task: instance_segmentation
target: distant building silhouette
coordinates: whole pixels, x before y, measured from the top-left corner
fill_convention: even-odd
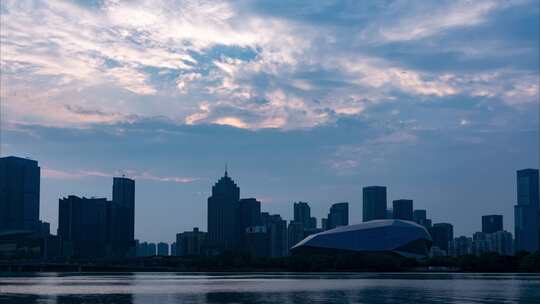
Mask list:
[[[148,243],[147,252],[146,251],[146,256],[150,257],[158,255],[157,254],[157,247],[155,243]]]
[[[228,175],[226,170],[224,175],[212,188],[212,194],[208,199],[208,237],[210,244],[218,250],[233,249],[238,247],[239,240],[238,213],[238,203],[240,196],[240,189]]]
[[[208,234],[205,232],[199,230],[196,226],[192,231],[188,231],[176,234],[176,252],[177,256],[196,256],[203,255],[203,248],[207,239]]]
[[[363,188],[363,222],[378,219],[386,219],[387,201],[386,187],[382,186],[371,186]]]
[[[125,177],[114,177],[113,182],[112,203],[110,207],[110,220],[111,234],[110,239],[112,252],[110,253],[114,256],[120,257],[135,256],[134,232],[135,222],[135,181]]]
[[[171,243],[170,250],[170,255],[173,256],[178,256],[176,242],[172,242],[174,243]]]
[[[312,224],[310,209],[310,207],[308,203],[304,202],[295,202],[293,206],[294,206],[294,221],[298,223],[301,223],[305,229],[311,228]]]
[[[538,169],[525,169],[517,171],[517,204],[514,208],[515,224],[515,251],[525,251],[534,252],[540,249],[540,214],[539,181],[539,173]]]
[[[326,229],[323,226],[323,230],[327,230],[335,228],[341,226],[347,226],[349,223],[349,205],[346,201],[341,203],[336,203],[331,206],[326,222]]]
[[[268,255],[270,257],[282,257],[288,255],[287,238],[287,222],[281,218],[279,214],[270,215],[264,211],[261,216],[262,225],[266,226],[268,237],[269,244],[268,247],[269,250]]]
[[[111,203],[105,198],[82,198],[71,195],[59,200],[59,210],[58,235],[62,241],[62,249],[63,255],[67,257],[84,258],[92,258],[105,257],[108,236],[107,213],[108,205]]]
[[[430,232],[433,240],[433,245],[444,251],[448,252],[448,248],[449,242],[454,239],[453,232],[453,228],[452,224],[446,223],[435,223],[432,227]]]
[[[245,236],[247,228],[261,225],[261,202],[253,198],[247,198],[243,199],[240,199],[238,203],[238,208],[239,216],[238,214],[239,230],[239,237],[242,243],[246,242],[245,241]]]
[[[161,242],[157,244],[157,255],[160,256],[169,256],[169,246],[168,244],[164,242]]]
[[[40,168],[37,161],[12,156],[0,158],[0,231],[5,230],[16,230],[39,231],[41,227],[39,223],[40,193]]]
[[[393,203],[393,219],[399,219],[412,221],[413,219],[413,200],[405,199],[400,199],[398,200],[394,200]]]
[[[267,230],[267,227],[263,225],[253,226],[247,228],[245,232],[245,248],[252,256],[261,257],[265,257],[269,256],[270,252],[269,244],[270,246],[269,234]]]
[[[413,211],[413,221],[425,227],[429,231],[431,228],[432,224],[431,220],[427,218],[427,213],[425,209],[418,209]]]
[[[288,236],[288,250],[298,243],[302,240],[304,239],[304,227],[303,223],[294,221],[291,221],[288,226],[287,232]]]
[[[486,215],[482,216],[482,232],[485,233],[492,233],[503,230],[503,216],[501,215]]]

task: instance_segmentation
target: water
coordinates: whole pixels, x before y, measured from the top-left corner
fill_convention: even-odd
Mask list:
[[[0,275],[0,303],[20,304],[45,303],[79,304],[84,303],[153,303],[166,304],[179,303],[186,304],[263,303],[267,304],[366,303],[540,303],[540,275],[510,274],[435,274],[411,273],[389,274],[372,273],[360,274],[226,274],[159,273],[107,274],[88,274],[46,274]]]

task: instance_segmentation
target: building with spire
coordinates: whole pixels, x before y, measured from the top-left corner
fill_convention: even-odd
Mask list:
[[[226,168],[224,175],[212,188],[212,194],[208,199],[207,223],[208,225],[208,239],[209,245],[219,251],[230,249],[234,249],[238,246],[239,240],[238,213],[240,194],[240,189],[233,180],[229,176]]]

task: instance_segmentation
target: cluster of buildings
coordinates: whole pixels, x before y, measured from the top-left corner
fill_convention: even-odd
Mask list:
[[[431,256],[446,255],[482,254],[488,252],[496,252],[502,255],[509,255],[519,251],[537,252],[540,247],[540,223],[539,174],[537,169],[526,169],[517,171],[517,203],[515,207],[515,238],[503,228],[503,215],[486,215],[482,217],[482,231],[470,236],[454,237],[453,225],[449,223],[432,223],[425,209],[414,209],[413,199],[395,199],[388,208],[387,188],[383,186],[369,186],[363,188],[362,222],[372,224],[349,229],[349,204],[345,202],[336,203],[331,206],[326,217],[321,219],[319,225],[307,202],[295,202],[293,206],[294,216],[289,222],[278,215],[261,211],[261,202],[254,198],[240,198],[240,189],[227,172],[213,185],[211,195],[208,199],[207,231],[202,231],[197,228],[177,234],[174,244],[141,242],[135,239],[135,181],[125,177],[113,177],[112,200],[92,197],[88,198],[72,195],[59,199],[58,229],[56,235],[50,233],[50,224],[39,220],[40,168],[37,161],[11,156],[0,158],[0,257],[20,257],[40,259],[68,258],[87,259],[163,256],[171,255],[180,256],[214,255],[227,251],[246,251],[257,257],[280,257],[289,255],[292,248],[299,244],[313,244],[319,240],[336,238],[346,235],[376,236],[372,231],[403,231],[408,228],[429,245]]]

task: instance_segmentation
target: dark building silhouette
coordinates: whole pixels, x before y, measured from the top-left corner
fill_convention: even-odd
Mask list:
[[[288,238],[288,250],[298,243],[302,240],[304,239],[304,226],[301,222],[291,221],[288,226],[287,232]]]
[[[454,239],[453,232],[453,226],[448,223],[435,223],[432,227],[430,232],[433,240],[433,246],[437,246],[438,248],[447,252],[448,250],[448,242]]]
[[[226,170],[224,175],[212,188],[212,194],[208,199],[208,238],[211,245],[218,251],[228,249],[233,249],[238,247],[239,240],[238,213],[238,203],[240,196],[240,189],[228,175]]]
[[[199,230],[196,226],[192,231],[188,231],[176,234],[176,256],[198,256],[203,254],[203,248],[207,239],[208,234],[205,232]]]
[[[112,203],[109,207],[110,233],[110,246],[112,255],[118,257],[134,256],[135,254],[134,232],[135,222],[135,181],[125,177],[113,177],[113,184]]]
[[[311,219],[310,208],[309,204],[305,202],[295,202],[294,205],[294,221],[302,224],[306,229],[310,227],[311,227],[312,223]]]
[[[349,206],[347,202],[343,202],[341,203],[336,203],[331,206],[330,211],[326,220],[326,227],[323,227],[323,230],[327,230],[335,228],[341,226],[347,226],[349,223]]]
[[[418,209],[413,211],[413,221],[421,225],[423,225],[424,224],[427,218],[427,213],[425,209]]]
[[[157,255],[160,256],[168,256],[169,254],[169,245],[167,243],[161,242],[157,244]]]
[[[413,219],[413,200],[405,199],[400,199],[398,200],[394,200],[393,203],[393,219],[399,219],[412,221]]]
[[[540,249],[540,220],[539,175],[538,169],[524,169],[517,171],[517,204],[514,208],[515,224],[515,252],[522,251],[522,250],[532,252],[536,251]]]
[[[269,234],[266,226],[261,225],[257,226],[248,227],[245,232],[245,248],[252,256],[261,257],[268,257],[270,254],[270,243]]]
[[[245,240],[246,229],[250,227],[259,226],[261,225],[261,202],[253,198],[248,198],[244,199],[240,199],[238,203],[238,211],[239,213],[238,217],[239,237],[243,244]]]
[[[484,215],[486,216],[482,216],[482,232],[485,233],[493,233],[499,231],[503,231],[503,216],[501,215]]]
[[[108,236],[107,226],[107,210],[110,203],[106,198],[82,198],[70,195],[59,200],[59,210],[58,235],[62,241],[62,251],[64,256],[79,258],[97,258],[106,256],[106,248]]]
[[[39,221],[40,177],[40,168],[37,161],[12,156],[0,158],[0,231],[5,230],[15,230],[40,231]]]
[[[270,215],[266,212],[261,214],[262,223],[267,229],[269,245],[268,246],[269,251],[268,256],[273,257],[282,257],[288,255],[287,238],[287,222],[281,218],[279,214]]]
[[[386,217],[387,200],[386,187],[382,186],[371,186],[363,188],[363,222],[378,219],[385,219]]]
[[[148,243],[147,252],[146,251],[146,256],[156,256],[157,254],[157,247],[155,243]]]

